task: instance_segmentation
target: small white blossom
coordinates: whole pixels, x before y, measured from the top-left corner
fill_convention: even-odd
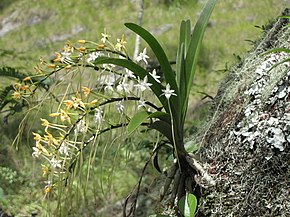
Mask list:
[[[144,108],[146,108],[146,101],[145,101],[142,99],[141,98],[138,102],[137,110],[138,108],[138,110],[143,107]]]
[[[96,60],[100,55],[100,53],[98,52],[91,52],[93,53],[89,53],[89,58],[88,56],[87,62],[90,63]]]
[[[87,126],[85,125],[85,121],[81,120],[80,120],[78,124],[77,124],[74,132],[76,133],[74,134],[78,134],[80,132],[81,133],[85,133],[87,130]]]
[[[176,91],[170,89],[170,85],[169,82],[166,86],[166,89],[161,91],[164,93],[161,95],[165,95],[165,96],[168,100],[172,95],[177,96],[174,92]]]
[[[119,101],[116,105],[116,110],[120,113],[122,113],[124,110],[124,101],[122,100],[123,101]]]
[[[58,150],[61,155],[62,155],[65,154],[63,155],[69,156],[69,148],[64,140],[62,144],[59,148],[59,150]]]
[[[125,75],[129,78],[136,78],[136,77],[133,72],[127,69],[125,69]]]
[[[53,157],[50,161],[51,166],[55,168],[58,168],[56,167],[61,168],[61,160],[58,160],[54,158]]]
[[[122,83],[118,84],[117,87],[117,91],[123,93],[123,94],[126,93],[130,93],[130,89],[129,89],[130,87],[127,81],[127,77],[125,77],[122,81]]]
[[[120,92],[125,93],[129,93],[130,92],[129,88],[129,84],[125,83],[122,83],[117,86],[117,91]]]
[[[155,80],[156,82],[161,83],[159,79],[160,77],[161,76],[157,75],[157,73],[155,69],[151,72],[153,73],[149,73]]]
[[[40,150],[36,147],[32,147],[34,151],[32,154],[32,156],[37,158],[42,154]]]
[[[65,63],[64,62],[72,61],[71,57],[69,56],[71,56],[71,52],[69,52],[63,51],[65,52],[61,52],[61,62]]]
[[[138,81],[139,79],[138,84],[134,85],[135,87],[139,88],[141,92],[145,91],[146,89],[150,89],[148,88],[153,84],[146,82],[148,81],[148,77],[146,75],[143,80],[139,80],[141,79],[139,77]]]
[[[145,53],[147,53],[147,49],[145,47],[143,51],[144,52],[142,52],[137,56],[136,61],[139,62],[142,60],[143,61],[147,64],[148,64],[147,59],[150,57]]]
[[[103,111],[100,109],[96,109],[95,112],[94,119],[94,123],[96,123],[101,124],[103,120],[103,116],[102,115]]]
[[[106,80],[105,83],[106,84],[104,90],[107,91],[113,91],[113,89],[114,83],[108,80]]]
[[[105,44],[107,40],[111,37],[110,35],[106,33],[106,30],[105,33],[101,33],[102,36],[101,41],[101,42]]]

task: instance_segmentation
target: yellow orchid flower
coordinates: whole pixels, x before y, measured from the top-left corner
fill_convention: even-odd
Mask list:
[[[90,95],[91,89],[90,88],[83,86],[82,88],[83,94],[84,92],[85,97],[88,97],[89,93]]]

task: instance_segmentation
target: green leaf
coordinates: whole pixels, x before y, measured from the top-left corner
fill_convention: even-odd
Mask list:
[[[272,49],[263,53],[262,52],[262,56],[266,55],[271,53],[282,52],[290,53],[290,49],[282,48],[274,48],[276,49]]]
[[[164,121],[160,120],[159,120],[157,121],[156,121],[148,127],[151,127],[149,128],[154,129],[158,131],[163,135],[169,140],[171,144],[173,144],[172,133],[171,129],[171,125],[168,123]]]
[[[180,32],[178,48],[177,52],[176,63],[176,69],[177,83],[179,86],[180,89],[182,87],[180,83],[182,79],[181,69],[184,68],[182,64],[183,64],[184,58],[186,55],[186,53],[190,37],[190,21],[185,21],[183,20],[180,25]],[[189,31],[188,29],[189,27]],[[181,90],[180,92],[182,92]]]
[[[147,120],[150,114],[149,115],[146,111],[142,111],[140,112],[135,114],[130,121],[128,125],[128,133],[129,135],[135,131],[145,120]]]
[[[168,123],[169,124],[171,123],[170,119],[170,115],[168,113],[157,111],[158,112],[151,113],[148,118],[157,118]]]
[[[286,62],[290,62],[290,58],[286,58],[288,59],[285,59],[273,65],[268,71],[269,72],[270,71],[279,65],[280,65]]]
[[[193,140],[189,140],[191,141],[186,142],[184,146],[185,146],[185,150],[190,153],[194,153],[199,150],[200,146],[197,142],[196,144]]]
[[[180,46],[179,50],[180,54],[177,56],[177,60],[176,69],[177,75],[179,79],[178,83],[179,85],[179,92],[180,90],[179,96],[180,100],[180,104],[183,105],[184,101],[186,101],[187,87],[186,75],[185,60],[185,51],[184,44],[183,42]]]
[[[130,121],[128,125],[128,133],[129,135],[135,131],[143,122],[150,118],[157,118],[161,120],[169,125],[170,121],[170,117],[167,113],[161,112],[158,111],[153,113],[149,113],[145,111],[142,111],[135,114]]]
[[[178,51],[176,61],[176,68],[177,80],[179,87],[180,104],[182,105],[187,101],[186,96],[187,98],[187,87],[188,83],[186,79],[186,67],[185,60],[190,42],[191,36],[191,25],[189,20],[185,21],[182,21],[180,27],[180,36],[179,40]],[[183,121],[181,116],[180,120]]]
[[[205,30],[207,26],[210,17],[216,3],[216,0],[208,0],[195,26],[192,34],[191,37],[190,43],[187,49],[186,56],[186,76],[185,80],[187,83],[187,91],[185,99],[183,103],[181,112],[183,115],[183,120],[185,119],[185,115],[187,110],[188,98],[192,84],[194,75],[195,73],[197,61],[202,42]]]
[[[186,195],[181,198],[178,203],[178,205],[179,209],[184,216],[185,217],[194,217],[196,211],[197,205],[197,201],[196,196],[190,193],[186,193]]]
[[[170,84],[171,88],[175,90],[177,93],[177,85],[173,71],[166,55],[164,51],[159,43],[154,37],[153,35],[139,25],[132,23],[126,23],[125,26],[133,31],[145,40],[148,44],[154,53],[160,64],[160,66],[164,74],[166,82]]]
[[[290,19],[290,16],[280,16],[277,18],[283,18]]]
[[[166,82],[170,84],[171,89],[173,89],[178,96],[179,92],[178,87],[177,85],[175,75],[173,71],[166,55],[164,51],[159,43],[154,37],[153,35],[139,25],[132,23],[126,23],[125,26],[133,31],[145,40],[148,44],[154,53],[159,62],[161,69],[164,74],[164,75]],[[172,107],[172,112],[175,119],[179,122],[180,116],[181,115],[180,110],[180,103],[178,97],[175,96],[170,98],[170,102],[172,102],[170,106]],[[166,109],[167,113],[168,112],[170,111]]]
[[[153,157],[153,165],[156,170],[160,173],[162,173],[162,172],[159,165],[158,160],[158,155],[159,151],[157,150],[158,151],[154,152]]]

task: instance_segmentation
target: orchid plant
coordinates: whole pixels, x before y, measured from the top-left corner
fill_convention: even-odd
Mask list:
[[[35,147],[33,147],[33,157],[46,159],[42,166],[43,175],[49,179],[43,191],[47,196],[62,182],[66,182],[69,177],[68,173],[72,172],[76,166],[78,159],[90,144],[96,144],[102,134],[123,128],[127,128],[126,137],[130,136],[140,127],[145,127],[149,130],[156,130],[164,137],[164,141],[171,146],[174,160],[168,173],[168,177],[164,186],[161,198],[169,194],[168,188],[172,184],[170,200],[172,205],[188,193],[194,193],[199,198],[198,184],[195,179],[196,175],[204,175],[204,171],[190,153],[186,151],[184,141],[184,126],[188,105],[189,97],[197,64],[197,60],[206,26],[217,0],[208,0],[192,32],[190,20],[180,22],[180,35],[176,60],[176,67],[173,68],[159,42],[145,29],[133,23],[126,23],[125,26],[137,34],[146,41],[159,63],[161,72],[155,69],[148,71],[147,67],[149,58],[146,47],[135,60],[131,59],[126,48],[127,42],[124,35],[115,42],[111,42],[111,37],[105,30],[99,43],[83,40],[78,40],[76,45],[68,42],[60,52],[56,52],[56,56],[52,64],[42,60],[37,67],[38,74],[25,77],[21,82],[14,85],[12,96],[15,100],[23,100],[28,101],[28,97],[36,92],[37,87],[48,79],[53,79],[63,72],[70,74],[76,79],[85,79],[86,74],[97,74],[94,83],[92,80],[71,95],[67,94],[70,89],[77,89],[70,84],[62,90],[66,93],[59,101],[60,105],[51,113],[49,118],[42,118],[41,123],[44,128],[44,133],[34,132]],[[152,156],[156,157],[159,149],[163,146],[164,142],[152,149]],[[157,161],[153,161],[156,169],[160,171]],[[38,81],[33,77],[42,77]],[[134,213],[134,208],[130,213]],[[66,80],[62,79],[60,83]]]

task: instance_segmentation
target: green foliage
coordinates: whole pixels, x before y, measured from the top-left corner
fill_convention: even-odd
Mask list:
[[[130,121],[128,125],[128,135],[129,135],[139,127],[139,126],[151,115],[146,112],[147,111],[142,111],[140,112],[135,114]]]
[[[20,72],[19,71],[18,69],[10,67],[0,67],[0,76],[7,77],[9,77],[21,80],[26,77],[28,76]]]
[[[21,183],[23,180],[22,176],[16,171],[11,169],[12,168],[4,167],[0,167],[0,179],[1,181],[0,186],[2,190],[8,194],[14,193],[14,192]]]
[[[281,18],[290,19],[290,16],[282,16],[278,17]],[[290,27],[290,24],[288,24],[287,27]]]
[[[155,124],[154,128],[165,135],[167,138],[172,137],[171,141],[174,146],[177,156],[184,154],[183,133],[184,125],[188,104],[188,100],[196,68],[197,61],[205,29],[216,2],[215,0],[209,0],[206,5],[199,18],[192,33],[190,29],[191,28],[190,21],[182,21],[180,29],[180,38],[176,63],[176,75],[175,75],[167,57],[161,46],[155,38],[145,29],[135,24],[129,23],[124,25],[136,33],[147,42],[158,60],[166,82],[172,89],[172,93],[176,93],[176,97],[166,97],[166,95],[161,93],[162,86],[157,82],[154,79],[149,73],[137,66],[129,60],[118,60],[107,58],[109,59],[102,58],[99,63],[98,58],[95,62],[95,64],[104,63],[113,63],[126,68],[132,71],[139,76],[145,77],[145,75],[149,77],[149,82],[153,82],[151,88],[156,96],[162,104],[165,110],[171,117],[170,125],[167,127],[163,124],[159,126]],[[172,136],[167,135],[171,128],[172,124]],[[143,112],[142,118],[146,118],[146,116]],[[134,123],[137,123],[134,117],[133,119]],[[138,123],[140,126],[140,118]],[[166,99],[168,99],[168,106]],[[138,119],[140,114],[137,115]]]
[[[11,3],[14,3],[18,0],[1,0],[0,5],[0,11],[3,10],[8,7]]]
[[[188,153],[194,153],[198,151],[200,147],[200,145],[193,140],[191,140],[185,143],[185,148]]]
[[[197,207],[197,200],[195,196],[195,195],[189,193],[185,193],[187,194],[181,198],[178,203],[178,206],[180,210],[184,217],[194,217]]]

